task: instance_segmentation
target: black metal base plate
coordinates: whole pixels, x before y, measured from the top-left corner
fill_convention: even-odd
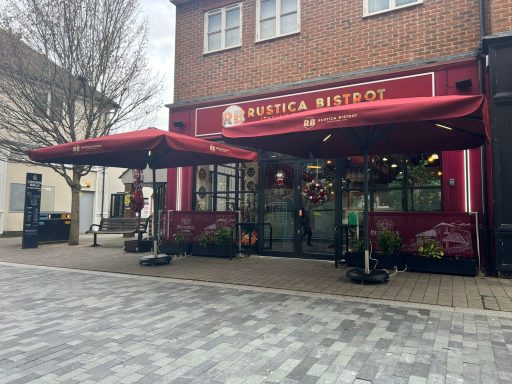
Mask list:
[[[347,277],[351,279],[354,283],[355,282],[363,284],[368,283],[373,283],[378,284],[387,283],[389,279],[389,274],[384,270],[371,270],[367,274],[363,268],[353,268],[347,271]]]
[[[151,255],[147,255],[143,256],[139,259],[139,265],[160,265],[169,264],[173,258],[169,255],[158,255],[156,256],[152,254]]]

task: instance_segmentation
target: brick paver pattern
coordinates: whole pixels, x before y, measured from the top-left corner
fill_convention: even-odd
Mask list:
[[[392,304],[386,305],[346,300],[342,297],[315,297],[264,290],[209,286],[153,278],[3,264],[0,268],[0,383],[299,383],[512,383],[512,320],[508,313],[476,314],[445,309],[406,308]]]
[[[81,246],[70,247],[66,244],[50,244],[42,245],[37,249],[21,250],[21,238],[0,238],[0,261],[80,269],[164,277],[256,286],[290,290],[377,299],[392,300],[422,304],[431,304],[462,308],[485,309],[512,312],[512,280],[487,276],[468,277],[405,272],[395,274],[390,280],[389,284],[379,285],[364,285],[354,284],[346,278],[346,269],[335,269],[333,262],[269,257],[249,257],[233,260],[192,256],[173,261],[170,266],[150,267],[139,267],[138,260],[140,255],[123,252],[123,238],[119,235],[97,237],[101,247],[91,248],[92,236],[81,236]]]

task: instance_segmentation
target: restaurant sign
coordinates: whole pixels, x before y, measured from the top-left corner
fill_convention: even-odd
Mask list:
[[[223,127],[233,126],[247,122],[256,121],[279,116],[326,107],[338,106],[362,102],[397,98],[420,97],[427,97],[434,96],[434,72],[415,75],[329,88],[280,96],[213,106],[196,109],[195,124],[195,136],[209,136],[220,135]]]

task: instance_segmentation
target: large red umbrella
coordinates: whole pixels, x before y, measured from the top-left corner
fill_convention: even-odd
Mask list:
[[[447,96],[381,100],[312,110],[224,128],[222,134],[229,142],[238,143],[251,147],[303,157],[328,158],[361,155],[365,157],[365,169],[368,170],[368,154],[405,153],[424,152],[434,150],[453,150],[474,148],[483,144],[488,136],[486,97],[479,95],[475,96]],[[365,272],[369,273],[368,262],[369,247],[368,230],[368,181],[365,173],[365,264]]]
[[[257,153],[227,145],[184,135],[172,133],[154,128],[130,132],[110,135],[33,150],[28,153],[31,160],[40,162],[70,164],[122,167],[136,169],[143,169],[149,165],[153,172],[153,189],[156,193],[156,169],[209,164],[219,164],[244,161],[257,161]],[[153,212],[154,253],[156,258],[157,252],[155,230],[156,212]]]

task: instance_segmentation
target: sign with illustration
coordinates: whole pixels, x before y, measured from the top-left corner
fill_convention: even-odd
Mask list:
[[[369,212],[370,236],[370,240],[375,251],[378,247],[378,238],[380,233],[383,229],[387,229],[397,232],[402,240],[402,250],[406,253],[418,253],[418,247],[426,240],[433,240],[443,248],[446,257],[465,258],[471,259],[476,257],[476,240],[474,235],[476,230],[474,220],[474,216],[467,213],[427,212]]]
[[[245,123],[311,110],[369,101],[399,98],[418,97],[427,97],[434,96],[434,72],[394,78],[328,88],[279,96],[219,105],[196,109],[195,136],[211,136],[220,135],[223,127],[230,127]]]
[[[176,234],[180,234],[189,242],[198,241],[200,237],[205,234],[214,233],[221,229],[226,228],[233,229],[238,220],[238,212],[232,211],[166,211],[163,216],[163,239],[172,242]]]

